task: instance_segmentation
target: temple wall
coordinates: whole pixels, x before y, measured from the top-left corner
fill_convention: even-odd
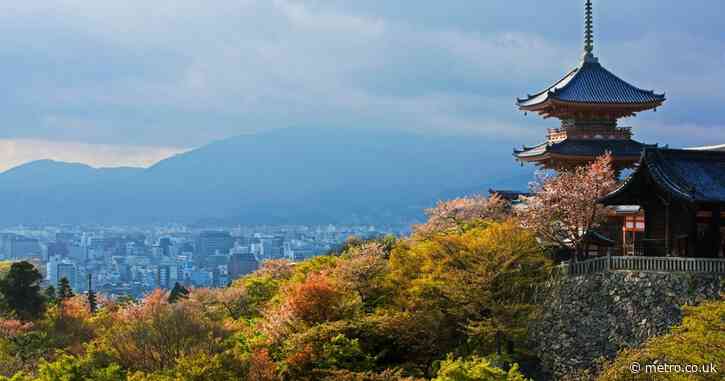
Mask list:
[[[645,206],[645,213],[646,225],[645,238],[652,239],[664,240],[666,237],[666,222],[667,218],[664,205],[656,199],[655,200],[651,200],[649,204]],[[663,241],[653,245],[649,248],[648,256],[667,256],[664,246],[664,241]]]
[[[541,318],[533,322],[530,331],[530,339],[545,368],[551,372],[555,379],[595,367],[597,360],[601,358],[612,359],[621,348],[638,346],[648,338],[666,333],[670,327],[680,322],[682,317],[681,305],[694,304],[707,299],[718,299],[725,288],[725,276],[672,273],[617,272],[606,272],[574,277],[558,276],[551,279],[539,292],[539,300],[544,307]]]

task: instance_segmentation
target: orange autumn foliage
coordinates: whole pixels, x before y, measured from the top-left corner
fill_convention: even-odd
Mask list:
[[[274,381],[278,380],[276,367],[274,362],[272,360],[267,349],[261,349],[252,353],[250,360],[250,368],[248,374],[248,381]]]
[[[340,306],[342,295],[333,285],[325,275],[319,274],[310,274],[304,282],[290,286],[286,291],[286,302],[285,306],[293,316],[301,320],[311,323],[319,323],[338,319],[340,316]]]

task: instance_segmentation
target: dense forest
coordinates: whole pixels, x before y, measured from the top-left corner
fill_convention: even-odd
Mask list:
[[[498,198],[469,197],[441,203],[428,211],[429,221],[416,227],[409,238],[384,237],[367,242],[351,238],[341,250],[296,264],[283,261],[266,261],[260,269],[222,289],[187,289],[179,285],[169,292],[158,289],[141,300],[106,300],[103,295],[76,295],[64,285],[44,290],[39,287],[40,275],[27,261],[3,265],[0,269],[0,380],[26,381],[125,380],[141,381],[194,380],[326,380],[381,381],[426,380],[446,381],[547,379],[527,340],[530,321],[540,318],[537,288],[556,272],[539,238],[541,230],[514,213],[510,204]],[[640,348],[627,349],[611,362],[603,361],[599,370],[583,377],[616,380],[636,380],[627,367],[634,361],[651,362],[658,359],[682,363],[709,363],[725,358],[725,303],[719,301],[685,308],[685,320],[666,335],[654,338]],[[686,379],[672,373],[663,379]]]

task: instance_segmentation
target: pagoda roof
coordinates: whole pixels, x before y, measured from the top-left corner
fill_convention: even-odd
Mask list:
[[[598,157],[610,151],[615,160],[622,158],[636,158],[640,156],[644,148],[649,147],[654,147],[657,145],[649,145],[630,139],[620,139],[616,140],[604,139],[566,139],[559,142],[547,142],[531,147],[524,146],[521,150],[514,150],[514,156],[520,160],[529,161],[534,161],[552,156],[589,157]]]
[[[649,178],[660,189],[673,197],[687,202],[708,203],[725,203],[725,152],[653,148],[646,148],[643,152],[637,169],[622,186],[599,201],[609,205],[614,205],[623,203],[630,204],[634,201],[638,202],[652,192],[647,186]]]
[[[581,64],[569,72],[561,79],[542,91],[523,99],[517,99],[517,104],[521,110],[537,111],[544,106],[553,103],[560,103],[573,104],[581,106],[592,105],[608,105],[635,108],[639,111],[656,107],[663,103],[666,99],[664,94],[657,94],[653,91],[641,89],[630,84],[621,79],[602,66],[594,56],[587,56],[582,60]]]

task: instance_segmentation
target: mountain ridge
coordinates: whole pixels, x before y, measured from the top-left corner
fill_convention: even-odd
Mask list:
[[[402,131],[371,129],[340,129],[300,127],[275,130],[223,139],[162,160],[147,168],[94,168],[83,164],[40,161],[16,167],[0,174],[0,203],[6,211],[0,215],[1,224],[32,223],[116,223],[191,222],[201,219],[217,219],[247,223],[406,223],[421,216],[422,210],[440,199],[487,191],[488,187],[523,188],[532,171],[517,166],[510,157],[510,153],[484,137],[458,136],[431,136]]]

